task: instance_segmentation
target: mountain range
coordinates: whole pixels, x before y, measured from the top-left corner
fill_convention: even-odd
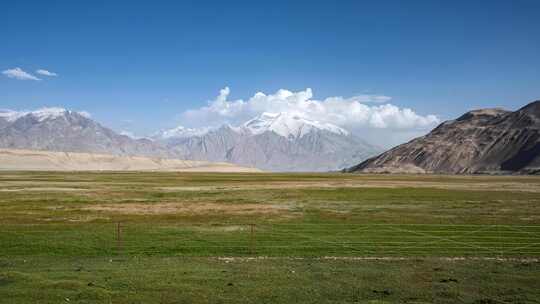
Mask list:
[[[66,110],[62,108],[46,108],[37,111],[29,112],[22,112],[6,111],[0,112],[0,148],[44,150],[50,151],[102,153],[118,155],[130,155],[164,157],[174,157],[174,154],[149,139],[135,139],[119,134],[108,128],[104,127],[90,118],[85,113]]]
[[[216,129],[203,131],[180,129],[176,136],[171,136],[172,131],[166,131],[158,136],[168,149],[179,155],[182,159],[195,160],[224,161],[246,166],[253,166],[264,170],[275,171],[328,171],[339,170],[375,154],[381,150],[335,125],[313,121],[299,115],[287,113],[264,113],[237,127],[226,125]]]
[[[273,171],[322,171],[339,170],[350,166],[376,154],[380,149],[369,144],[339,127],[331,124],[318,122],[302,116],[288,113],[265,113],[238,126],[225,125],[218,128],[193,129],[181,127],[163,131],[150,138],[133,138],[118,133],[92,120],[86,113],[66,110],[61,108],[48,108],[30,112],[0,111],[0,148],[44,150],[51,151],[101,153],[129,156],[144,156],[220,162],[226,162]]]
[[[444,122],[426,135],[412,140],[346,170],[346,172],[389,173],[444,173],[448,174],[505,173],[540,173],[540,101],[535,101],[514,112],[498,109],[488,109],[474,110],[466,113],[457,119]]]
[[[199,129],[180,127],[162,131],[149,138],[134,138],[120,134],[94,121],[86,113],[66,110],[61,108],[47,108],[31,112],[0,111],[0,148],[93,153],[126,156],[141,156],[217,162],[230,162],[246,167],[255,167],[269,171],[333,171],[345,168],[344,172],[389,173],[493,174],[508,173],[540,173],[540,101],[535,101],[514,112],[496,108],[469,111],[457,119],[445,121],[426,135],[395,147],[377,156],[381,149],[366,142],[344,129],[332,124],[318,122],[296,113],[264,113],[238,126],[224,125],[217,128],[203,128]]]

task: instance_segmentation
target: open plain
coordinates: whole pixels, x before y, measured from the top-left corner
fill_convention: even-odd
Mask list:
[[[334,174],[203,173],[143,172],[6,172],[0,173],[0,303],[540,303],[540,177],[527,176],[366,175]]]

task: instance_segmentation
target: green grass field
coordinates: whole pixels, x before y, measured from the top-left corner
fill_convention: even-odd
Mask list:
[[[500,176],[440,176],[312,174],[99,173],[1,172],[0,181],[0,303],[540,303],[540,177]]]

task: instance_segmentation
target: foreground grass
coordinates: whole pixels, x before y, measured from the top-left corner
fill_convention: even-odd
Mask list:
[[[440,176],[406,176],[323,174],[236,174],[3,172],[0,179],[0,303],[324,303],[390,302],[425,303],[538,303],[540,299],[537,289],[540,273],[540,177]],[[373,257],[385,259],[356,259]],[[231,260],[217,257],[236,257]]]
[[[538,285],[540,263],[531,262],[466,260],[455,261],[431,259],[420,259],[396,261],[372,260],[268,259],[239,259],[223,260],[211,258],[164,258],[132,256],[128,258],[114,259],[56,259],[2,260],[3,270],[0,276],[1,303],[332,303],[536,303],[540,296]]]

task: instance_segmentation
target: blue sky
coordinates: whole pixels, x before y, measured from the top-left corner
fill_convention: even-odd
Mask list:
[[[118,130],[127,129],[139,134],[146,134],[181,123],[186,111],[204,106],[226,86],[230,87],[229,100],[247,100],[258,91],[273,95],[279,88],[296,92],[311,88],[316,99],[338,96],[348,97],[363,94],[391,96],[390,103],[401,108],[410,108],[420,116],[435,114],[441,119],[452,118],[472,108],[500,106],[515,109],[540,96],[540,0],[492,1],[384,1],[113,1],[17,1],[1,1],[0,6],[0,71],[19,68],[42,79],[37,81],[0,77],[0,109],[29,110],[45,106],[58,106],[90,112],[95,119]],[[39,68],[59,74],[54,77],[35,74]]]

